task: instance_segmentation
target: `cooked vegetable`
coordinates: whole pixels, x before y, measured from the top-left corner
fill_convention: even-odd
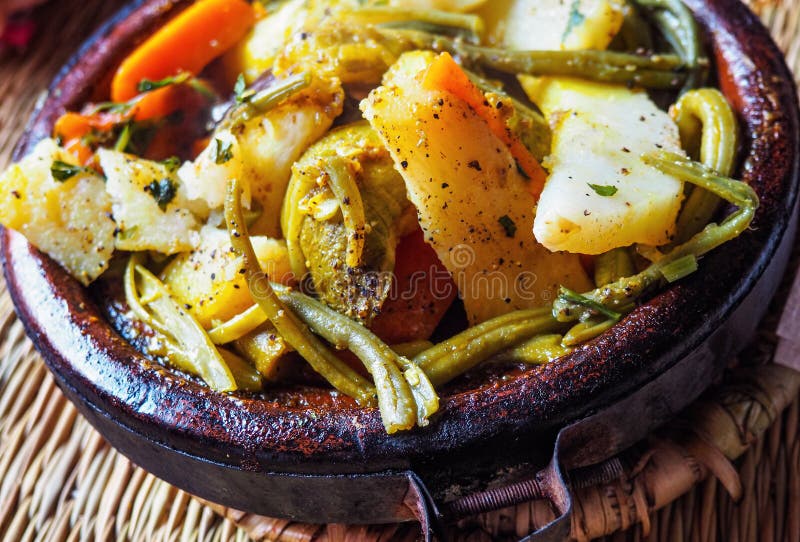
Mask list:
[[[467,75],[455,62],[449,53],[444,52],[432,61],[424,76],[423,85],[427,90],[439,90],[446,91],[465,103],[486,122],[492,133],[506,145],[517,163],[530,181],[529,189],[536,198],[540,195],[545,183],[546,174],[536,159],[508,127],[503,112],[503,102],[499,102],[494,106],[490,104],[482,91],[472,83]]]
[[[495,0],[486,4],[479,12],[486,22],[488,42],[494,46],[503,46],[510,49],[525,50],[594,49],[605,49],[622,24],[625,8],[625,2],[620,0],[537,0],[533,2],[525,0]]]
[[[213,226],[206,226],[200,231],[198,244],[194,250],[177,255],[162,272],[162,279],[170,288],[175,298],[208,330],[215,322],[227,321],[246,310],[254,304],[242,272],[242,258],[232,251],[228,233]],[[275,282],[290,283],[292,279],[285,242],[260,236],[252,236],[251,240],[260,266],[265,275]]]
[[[246,310],[238,314],[229,320],[214,327],[208,332],[210,337],[215,344],[222,345],[233,342],[243,337],[265,323],[268,319],[266,315],[256,303]]]
[[[577,256],[551,253],[536,242],[530,234],[535,203],[529,182],[519,170],[505,143],[490,130],[484,120],[466,103],[449,93],[425,89],[422,79],[436,57],[433,53],[419,52],[404,54],[387,75],[383,86],[372,92],[362,105],[365,115],[380,135],[403,177],[411,200],[417,208],[426,239],[437,252],[443,264],[455,276],[471,325],[516,309],[541,306],[554,296],[559,284],[568,284],[577,289],[586,289],[590,283]],[[519,229],[514,237],[509,237],[499,219],[506,215]]]
[[[574,77],[595,81],[658,89],[675,89],[680,87],[688,78],[682,59],[675,55],[663,54],[644,55],[606,51],[585,50],[569,51],[513,51],[470,45],[445,37],[417,31],[388,29],[380,29],[381,33],[400,42],[409,42],[418,48],[450,53],[459,57],[467,66],[476,66],[515,75],[553,76]],[[705,66],[706,60],[700,59],[701,67]]]
[[[193,164],[185,164],[178,173],[185,186],[189,197],[203,199],[210,209],[218,208],[224,200],[225,183],[231,178],[240,179],[245,195],[245,205],[249,205],[251,199],[260,206],[263,212],[251,227],[252,233],[276,238],[280,236],[280,212],[293,165],[310,145],[327,132],[336,117],[341,113],[344,96],[338,81],[314,78],[305,89],[292,94],[280,104],[274,104],[265,112],[229,126],[223,124],[213,136],[209,145]],[[228,146],[231,159],[217,163],[215,139]],[[278,96],[284,96],[285,87],[279,81],[273,89]],[[295,82],[288,79],[292,88]]]
[[[653,19],[662,34],[681,58],[690,72],[683,88],[684,91],[703,85],[705,76],[702,58],[704,52],[697,23],[688,7],[680,0],[633,0],[637,5],[641,7],[646,14]]]
[[[422,231],[417,227],[416,231],[403,237],[397,245],[396,258],[391,289],[378,314],[369,326],[376,335],[389,344],[415,342],[429,339],[442,321],[458,293],[457,286],[431,246],[427,244]]]
[[[315,332],[340,349],[348,349],[361,360],[374,379],[383,423],[388,433],[413,427],[415,423],[421,426],[428,425],[428,418],[438,410],[439,399],[424,371],[414,363],[396,353],[367,329],[314,299],[295,291],[288,290],[282,297],[290,308]]]
[[[555,320],[549,307],[536,309],[520,310],[496,317],[471,327],[463,332],[426,350],[414,357],[413,362],[423,370],[434,386],[440,386],[510,347],[544,333],[552,333],[558,331],[562,326]]]
[[[564,331],[563,324],[576,323],[563,337],[562,346],[569,347],[590,339],[609,329],[620,317],[633,309],[635,302],[665,280],[664,270],[689,256],[695,259],[741,234],[750,224],[758,206],[758,199],[755,193],[747,184],[717,175],[714,171],[674,153],[659,151],[644,155],[645,163],[709,191],[739,208],[719,224],[711,224],[687,242],[678,246],[640,273],[597,288],[582,295],[563,289],[552,306],[552,311],[546,308],[512,312],[477,325],[417,355],[413,361],[423,369],[435,387],[442,384],[496,355],[503,359],[505,349],[511,347],[509,356],[520,356],[520,352],[512,349],[540,336]],[[538,354],[531,356],[533,360],[539,359]]]
[[[451,29],[456,30],[456,34],[466,37],[473,36],[479,40],[484,31],[483,19],[475,15],[460,14],[437,10],[387,6],[363,6],[358,8],[341,10],[337,15],[345,20],[367,25],[387,25],[395,27],[410,23],[420,25],[425,28],[438,28],[446,30]]]
[[[557,126],[554,131],[553,152],[547,160],[550,176],[541,197],[533,229],[536,239],[549,249],[586,254],[597,254],[636,243],[658,246],[669,242],[674,234],[675,222],[682,200],[682,185],[680,179],[666,175],[646,165],[639,156],[658,147],[682,153],[677,127],[665,112],[658,109],[645,93],[613,86],[570,79],[546,79],[526,89],[534,101]]]
[[[138,94],[139,84],[144,80],[159,80],[185,72],[196,75],[215,58],[237,43],[255,22],[253,8],[245,0],[198,0],[170,21],[140,45],[124,60],[115,73],[111,86],[111,99],[115,102],[124,102]]]
[[[685,92],[670,109],[670,114],[678,126],[682,143],[696,157],[704,164],[725,176],[730,175],[734,167],[738,143],[738,128],[735,116],[728,102],[719,90],[707,88]],[[719,205],[719,198],[703,189],[698,189],[690,192],[679,215],[676,228],[677,232],[675,241],[679,243],[684,242],[698,232],[710,221]]]
[[[192,212],[183,187],[173,171],[166,165],[101,148],[98,152],[98,159],[107,179],[105,189],[111,198],[113,215],[117,226],[115,245],[118,249],[132,251],[154,250],[166,254],[172,254],[193,249],[198,243],[198,221]]]
[[[102,177],[91,171],[79,167],[75,158],[49,138],[38,143],[32,153],[0,175],[0,189],[5,196],[0,199],[0,222],[7,227],[20,231],[31,243],[54,259],[74,277],[86,286],[107,270],[114,248],[114,233],[116,225],[111,215],[111,201],[105,190]],[[76,167],[73,174],[59,180],[54,177],[53,167],[56,162]]]
[[[392,160],[377,134],[364,122],[336,129],[311,147],[295,165],[283,208],[282,227],[294,273],[300,278],[309,270],[314,289],[325,303],[341,312],[369,323],[380,311],[391,287],[390,274],[395,264],[395,250],[403,226],[401,219],[409,207],[402,178],[394,169]]]
[[[388,434],[428,424],[440,406],[437,388],[484,363],[544,365],[609,331],[657,289],[695,273],[707,252],[741,234],[751,222],[759,201],[747,184],[732,180],[738,132],[732,108],[717,89],[698,89],[708,64],[695,20],[680,0],[482,0],[287,0],[251,3],[245,0],[195,0],[124,58],[112,80],[109,100],[61,115],[50,139],[0,177],[8,195],[0,204],[0,223],[18,229],[85,285],[102,275],[116,249],[130,252],[124,274],[110,271],[104,281],[123,281],[125,299],[107,300],[114,318],[127,303],[124,330],[150,358],[198,376],[216,392],[260,392],[263,386],[316,385],[302,359],[334,389],[365,407],[377,407]],[[710,224],[721,198],[737,210]],[[654,104],[667,102],[670,92],[678,99],[668,114]],[[101,284],[103,295],[117,292],[113,284]]]
[[[275,381],[280,373],[282,357],[292,349],[270,323],[266,323],[235,341],[236,348],[246,359],[250,361],[264,380],[269,381]],[[263,314],[259,307],[259,312]]]
[[[344,84],[372,86],[379,83],[382,75],[396,60],[400,53],[408,48],[410,44],[386,38],[377,28],[350,23],[334,18],[324,20],[316,24],[307,23],[300,35],[301,39],[291,40],[275,59],[272,71],[278,75],[308,70],[329,78],[337,78]]]
[[[634,263],[627,247],[618,247],[600,255],[595,259],[594,281],[597,286],[601,286],[615,281],[621,278],[634,274],[635,270]]]
[[[286,342],[290,345],[322,376],[335,388],[352,397],[361,405],[371,405],[374,400],[375,388],[338,358],[318,339],[308,329],[278,298],[269,281],[265,279],[258,265],[258,261],[244,222],[241,206],[241,185],[235,178],[230,184],[225,204],[225,218],[232,246],[237,253],[243,257],[244,275],[253,298]]]
[[[238,387],[234,377],[222,356],[198,322],[176,301],[172,298],[167,287],[141,263],[137,256],[132,256],[129,260],[125,273],[125,294],[129,306],[137,318],[158,332],[170,362],[181,369],[199,376],[213,389],[220,392],[235,391]]]

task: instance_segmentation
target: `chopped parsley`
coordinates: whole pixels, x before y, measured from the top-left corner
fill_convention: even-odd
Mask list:
[[[596,193],[601,196],[605,197],[609,197],[615,195],[618,191],[618,187],[611,185],[600,185],[589,183],[587,183],[590,188]]]
[[[180,158],[176,156],[172,156],[164,160],[160,163],[165,166],[166,170],[170,173],[174,173],[180,166],[181,162]]]
[[[143,79],[137,84],[137,92],[147,92],[159,89],[168,86],[176,84],[181,84],[187,82],[191,76],[191,74],[187,72],[183,72],[177,75],[164,78],[160,80],[154,81],[147,79]]]
[[[248,90],[245,79],[243,74],[240,73],[237,78],[236,82],[233,89],[236,103],[240,104],[249,102],[255,93],[253,90]]]
[[[94,174],[94,172],[88,168],[67,163],[56,159],[51,166],[50,170],[53,178],[59,182],[64,182],[80,174]]]
[[[232,143],[230,142],[224,142],[217,138],[214,138],[214,146],[212,150],[212,155],[216,164],[224,164],[233,158]]]
[[[211,151],[215,164],[223,164],[232,158],[233,158],[233,144],[229,141],[223,141],[218,138],[214,138],[214,147]]]
[[[160,180],[154,180],[144,188],[145,192],[148,192],[154,199],[162,211],[165,211],[169,203],[174,199],[177,190],[174,182],[168,178],[164,178]]]
[[[580,0],[573,0],[570,7],[568,22],[563,35],[562,36],[562,43],[566,41],[570,34],[578,27],[583,24],[586,18],[580,11]]]
[[[507,237],[514,238],[517,230],[517,227],[515,223],[508,215],[504,215],[498,219],[498,221],[504,229]]]

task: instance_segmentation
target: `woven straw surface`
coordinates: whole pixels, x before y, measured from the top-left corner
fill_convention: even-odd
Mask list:
[[[775,342],[774,325],[780,312],[780,294],[754,345],[740,357],[745,368],[734,371],[728,383],[699,402],[688,416],[693,426],[708,428],[686,439],[674,436],[686,432],[680,423],[654,436],[624,457],[625,475],[604,485],[580,489],[573,536],[581,538],[613,533],[607,540],[710,541],[800,541],[800,375],[768,364]],[[3,540],[292,540],[414,540],[418,533],[413,525],[376,527],[310,526],[251,516],[202,502],[144,472],[110,448],[61,394],[17,321],[4,286],[0,285],[0,534]],[[44,88],[84,36],[124,3],[119,0],[81,0],[79,10],[74,2],[53,2],[34,13],[41,27],[27,51],[0,51],[0,168],[4,168],[24,122]],[[548,504],[532,502],[466,520],[453,527],[452,537],[463,540],[517,539],[553,518]],[[751,0],[795,69],[800,74],[800,0]]]

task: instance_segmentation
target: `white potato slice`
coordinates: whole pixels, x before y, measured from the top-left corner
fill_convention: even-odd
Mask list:
[[[53,139],[45,139],[38,143],[32,153],[7,169],[0,177],[0,186],[3,196],[0,200],[0,223],[21,233],[35,246],[47,254],[61,265],[74,277],[85,285],[89,284],[106,270],[114,249],[114,233],[116,225],[111,217],[111,203],[100,176],[84,171],[61,182],[53,178],[51,171],[54,160],[74,165],[78,163],[73,156],[59,147]]]
[[[639,243],[656,246],[670,241],[683,197],[681,181],[644,164],[640,157],[642,153],[662,149],[683,154],[677,127],[667,113],[659,109],[645,93],[618,86],[562,78],[541,80],[525,90],[555,124],[553,150],[545,164],[550,174],[539,202],[534,228],[536,239],[550,250],[598,255],[613,248]]]
[[[471,324],[517,309],[540,306],[552,301],[560,284],[579,290],[589,289],[591,285],[576,255],[554,254],[537,243],[531,233],[535,201],[507,148],[469,106],[446,93],[426,90],[421,83],[421,75],[434,57],[431,53],[414,52],[403,55],[387,75],[383,86],[373,91],[362,104],[363,113],[383,139],[404,179],[411,200],[417,208],[420,222],[426,237],[456,281]]]
[[[227,230],[206,226],[200,230],[200,240],[197,249],[177,255],[163,272],[162,278],[178,301],[188,306],[190,311],[205,328],[210,328],[215,322],[226,321],[249,308],[254,302],[242,272],[242,258],[232,251]],[[292,282],[287,249],[285,242],[260,236],[252,236],[251,240],[262,270],[274,281],[285,283]]]
[[[165,254],[173,254],[193,249],[198,240],[198,222],[191,210],[184,188],[175,174],[163,164],[107,149],[99,149],[97,154],[106,178],[106,189],[111,198],[114,217],[117,223],[116,247],[121,250],[136,251],[152,250]]]
[[[483,17],[487,27],[487,39],[490,44],[521,50],[600,49],[605,49],[620,29],[624,17],[625,3],[620,0],[494,0],[484,5],[477,13]]]

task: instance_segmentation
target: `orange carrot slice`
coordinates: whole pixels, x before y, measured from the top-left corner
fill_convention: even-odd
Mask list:
[[[433,62],[424,76],[423,85],[426,89],[445,91],[468,104],[488,125],[493,134],[503,141],[508,148],[522,170],[531,181],[530,190],[537,199],[541,193],[546,179],[546,174],[538,161],[525,146],[511,131],[498,111],[488,103],[482,91],[472,82],[464,71],[454,60],[450,54],[445,52],[439,55]]]
[[[111,101],[122,102],[129,100],[138,94],[138,85],[144,79],[155,81],[186,72],[197,76],[204,67],[239,41],[255,22],[255,13],[250,4],[243,0],[199,0],[171,20],[130,54],[117,69],[111,84]]]

